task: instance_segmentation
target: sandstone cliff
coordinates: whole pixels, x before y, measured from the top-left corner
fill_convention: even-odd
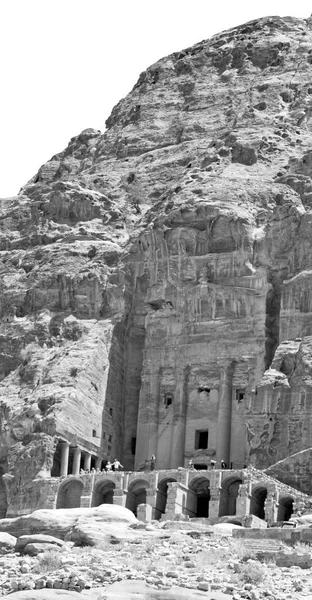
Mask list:
[[[142,73],[130,94],[113,108],[105,133],[87,129],[71,140],[67,148],[43,166],[15,198],[1,200],[0,387],[1,440],[0,445],[0,512],[19,515],[25,505],[40,509],[45,490],[43,480],[51,474],[57,443],[60,438],[103,460],[118,455],[126,468],[139,467],[155,452],[159,468],[177,467],[192,457],[200,463],[212,457],[240,465],[249,461],[261,469],[312,445],[311,389],[312,383],[311,343],[312,227],[312,21],[293,18],[269,17],[240,26],[163,59]],[[198,432],[207,432],[207,443],[193,443]]]

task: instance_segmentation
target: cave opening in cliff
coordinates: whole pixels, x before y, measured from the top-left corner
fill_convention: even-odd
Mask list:
[[[279,343],[279,332],[280,316],[281,294],[280,288],[274,285],[273,288],[269,290],[266,299],[266,307],[265,330],[265,346],[264,367],[266,371],[269,368],[273,359],[275,351]]]
[[[219,517],[224,516],[232,516],[236,514],[236,502],[237,500],[239,487],[242,483],[242,479],[230,477],[225,480],[222,484],[220,499],[219,513]]]
[[[264,487],[260,487],[252,491],[252,494],[250,508],[250,513],[259,518],[265,520],[265,502],[267,495],[267,489]]]

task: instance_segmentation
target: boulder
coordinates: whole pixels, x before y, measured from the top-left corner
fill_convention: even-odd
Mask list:
[[[156,590],[143,581],[123,581],[119,582],[116,582],[108,587],[103,595],[99,596],[98,600],[167,600],[198,600],[202,599],[209,600],[229,600],[229,596],[219,591],[208,592],[204,592],[197,590],[193,590],[175,586],[169,589],[163,590]]]
[[[236,524],[230,523],[218,523],[213,526],[214,532],[220,535],[227,536],[231,536],[233,531],[238,529],[241,530],[242,528],[241,526]]]
[[[98,522],[117,522],[127,524],[138,523],[137,519],[131,511],[123,507],[109,504],[103,504],[97,507],[87,508],[60,509],[56,510],[49,509],[36,511],[28,515],[11,519],[0,519],[0,532],[3,531],[19,537],[32,534],[39,532],[42,534],[51,535],[60,539],[64,539],[66,535],[77,523],[80,518],[89,521],[95,520]]]
[[[55,544],[47,543],[28,543],[23,549],[22,554],[32,556],[36,556],[39,554],[49,550],[60,550],[60,547]]]
[[[16,592],[10,595],[10,600],[58,600],[62,599],[67,600],[88,600],[92,597],[93,600],[100,600],[99,594],[93,592],[93,596],[88,595],[82,592],[78,596],[76,591],[71,591],[59,589],[39,589],[37,590],[25,590]],[[104,596],[102,596],[103,600],[104,600]]]
[[[26,546],[30,544],[37,544],[35,545],[44,544],[55,545],[60,546],[64,546],[64,542],[61,540],[52,536],[41,534],[34,534],[32,535],[27,535],[21,536],[17,539],[14,550],[17,552],[23,553]]]
[[[310,569],[312,566],[312,558],[311,553],[286,552],[285,552],[280,552],[275,555],[276,561],[276,565],[279,567],[289,567],[296,566],[302,569]]]
[[[8,533],[3,532],[1,533],[0,531],[0,555],[8,553],[13,551],[16,543],[16,538]]]
[[[76,546],[100,546],[106,543],[137,539],[137,533],[130,530],[126,523],[113,523],[99,522],[95,520],[87,520],[79,519],[78,523],[74,526],[66,536],[64,540],[74,542]]]

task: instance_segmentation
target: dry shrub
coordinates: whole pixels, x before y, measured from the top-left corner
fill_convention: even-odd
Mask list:
[[[247,547],[242,540],[236,539],[232,539],[229,545],[230,554],[232,559],[235,558],[240,561],[245,562],[249,559],[257,559],[257,555],[256,551],[252,549]]]
[[[265,571],[261,563],[254,561],[255,562],[250,562],[239,565],[239,575],[245,583],[251,583],[256,585],[265,580]]]
[[[62,561],[59,552],[59,550],[55,550],[51,549],[52,550],[47,550],[38,556],[38,562],[36,570],[40,573],[45,573],[54,571],[58,569],[62,566]]]
[[[302,554],[311,554],[312,550],[311,544],[298,541],[293,546],[293,550],[298,553]]]

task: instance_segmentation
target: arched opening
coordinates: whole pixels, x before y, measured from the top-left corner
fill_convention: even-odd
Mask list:
[[[193,502],[192,511],[195,517],[200,518],[207,518],[209,515],[209,509],[210,491],[209,487],[210,483],[209,479],[202,477],[198,477],[193,479],[189,486],[191,491],[191,493],[195,494],[195,499],[193,495]]]
[[[158,486],[156,500],[156,518],[159,519],[161,518],[161,515],[165,513],[166,505],[167,502],[168,486],[169,483],[176,482],[176,479],[172,478],[162,479],[158,484]]]
[[[92,506],[98,506],[102,504],[113,504],[113,500],[115,485],[113,481],[108,480],[104,480],[97,484],[94,489],[92,497]]]
[[[130,510],[137,516],[137,508],[139,504],[146,504],[146,491],[149,486],[148,482],[145,480],[137,480],[129,486],[127,494],[126,507]]]
[[[290,518],[293,512],[293,507],[294,499],[291,497],[283,497],[279,499],[279,504],[277,520],[280,521],[289,521]]]
[[[239,486],[242,484],[242,480],[238,478],[227,478],[222,484],[220,499],[219,516],[231,516],[236,515],[236,504],[238,493]]]
[[[58,493],[56,509],[65,508],[76,508],[80,507],[80,504],[83,486],[82,482],[78,480],[72,480],[66,482],[60,486]]]
[[[259,518],[265,520],[265,502],[267,495],[267,489],[264,487],[259,487],[252,491],[250,509],[250,513]]]

